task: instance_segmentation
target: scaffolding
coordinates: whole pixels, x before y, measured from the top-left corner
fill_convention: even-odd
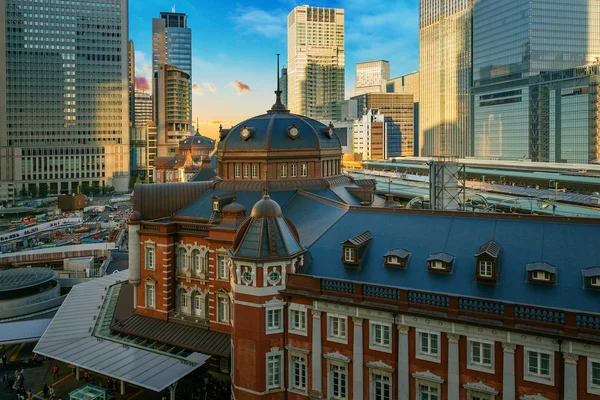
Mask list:
[[[430,191],[429,200],[430,209],[435,210],[445,210],[456,211],[463,210],[466,202],[465,165],[458,163],[458,158],[453,156],[438,156],[430,159],[428,163],[430,170],[429,175]]]

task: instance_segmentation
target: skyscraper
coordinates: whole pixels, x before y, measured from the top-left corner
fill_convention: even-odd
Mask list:
[[[175,13],[173,9],[173,12],[161,12],[160,17],[152,20],[152,49],[153,73],[157,73],[159,64],[169,64],[188,73],[190,78],[189,93],[189,108],[191,111],[192,93],[192,42],[191,29],[187,25],[187,15],[184,13]],[[192,116],[190,112],[190,119],[189,126],[191,126],[191,120]]]
[[[51,5],[21,0],[0,1],[0,114],[0,186],[35,192],[41,184],[48,184],[48,193],[66,193],[92,186],[112,185],[119,191],[127,190],[129,175],[128,20],[128,0],[104,0],[100,8],[97,1],[55,2]]]
[[[344,73],[344,10],[340,9],[297,6],[288,16],[288,107],[292,113],[300,114],[317,119],[339,120],[341,116],[341,104],[344,99],[345,90]]]
[[[282,68],[281,70],[281,74],[279,78],[279,82],[281,93],[281,100],[283,104],[287,107],[288,101],[288,93],[287,89],[288,85],[288,81],[287,68]]]
[[[536,161],[588,163],[598,158],[598,137],[600,133],[597,121],[598,66],[586,67],[595,62],[600,55],[600,5],[599,1],[575,0],[568,3],[557,0],[529,1],[524,0],[480,0],[475,3],[473,14],[473,124],[474,156],[510,160],[526,159]]]
[[[447,156],[465,156],[470,154],[470,103],[469,92],[472,76],[471,54],[472,44],[472,0],[419,0],[420,82],[419,131],[419,155],[424,156],[442,155]]]
[[[361,62],[356,64],[356,74],[355,95],[373,92],[385,92],[386,90],[385,84],[390,77],[390,66],[388,61],[382,60],[378,60],[376,61]]]
[[[420,77],[419,72],[412,72],[412,73],[389,80],[386,83],[386,92],[391,93],[399,93],[412,94],[414,103],[414,156],[419,156],[419,107]]]

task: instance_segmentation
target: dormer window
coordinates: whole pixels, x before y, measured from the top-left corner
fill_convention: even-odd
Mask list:
[[[495,283],[499,275],[499,271],[502,248],[494,241],[489,241],[480,248],[479,252],[475,254],[476,260],[476,279],[483,283]]]
[[[408,263],[408,259],[411,253],[401,248],[391,250],[387,251],[384,255],[384,265],[390,267],[402,268],[406,267],[407,263]]]
[[[593,267],[589,268],[583,269],[584,284],[586,288],[600,290],[600,267]]]
[[[224,207],[234,201],[236,196],[235,193],[230,193],[218,196],[214,196],[212,199],[212,212],[215,213],[220,213],[223,208]]]
[[[527,264],[526,268],[528,276],[528,280],[532,282],[550,284],[556,283],[557,267],[545,262],[540,261]]]
[[[437,253],[431,254],[427,260],[429,270],[435,272],[444,272],[448,273],[451,272],[452,267],[455,257],[450,254],[441,252],[443,253]]]
[[[213,203],[212,211],[215,212],[220,212],[220,204],[218,200],[214,200]]]
[[[342,261],[346,266],[357,266],[359,267],[366,254],[369,245],[372,239],[372,237],[369,231],[366,231],[342,243],[343,248]]]

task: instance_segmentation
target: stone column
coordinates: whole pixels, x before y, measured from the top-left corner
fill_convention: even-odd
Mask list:
[[[312,363],[311,367],[312,375],[312,391],[317,393],[311,394],[311,398],[320,398],[318,397],[312,397],[317,395],[320,396],[322,392],[322,373],[321,336],[321,311],[312,310],[313,321],[312,334]]]
[[[503,400],[515,400],[515,368],[514,353],[517,345],[511,343],[503,342],[502,345],[504,353],[503,354],[503,387],[502,392]]]
[[[397,325],[398,335],[398,400],[409,400],[409,341],[408,337],[409,327],[402,325]]]
[[[134,287],[133,296],[134,294],[133,306],[135,310],[137,307],[137,288],[141,281],[140,249],[140,237],[139,233],[141,216],[139,212],[134,211],[130,218],[128,230],[129,230],[128,245],[129,260],[128,261],[129,281]]]
[[[578,355],[570,353],[563,353],[564,361],[564,377],[563,381],[564,389],[564,400],[577,400],[577,367]]]
[[[121,395],[125,395],[126,391],[126,384],[124,380],[121,380],[120,383],[120,393]]]
[[[457,334],[447,333],[448,343],[448,400],[459,400],[459,345],[460,335]]]
[[[77,365],[75,368],[75,376],[76,380],[80,380],[80,369]]]
[[[353,359],[353,400],[363,400],[363,379],[364,381],[363,371],[363,319],[359,318],[353,317],[354,325]]]

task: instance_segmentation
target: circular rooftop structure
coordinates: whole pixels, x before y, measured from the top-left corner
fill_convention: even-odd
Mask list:
[[[215,141],[205,136],[203,136],[197,133],[193,136],[187,138],[179,142],[179,150],[186,150],[190,149],[194,147],[205,147],[210,149],[214,148]]]
[[[4,270],[0,270],[0,292],[8,292],[40,285],[49,281],[56,279],[57,275],[57,272],[49,268],[37,267],[30,267],[28,268],[13,268]]]
[[[265,194],[262,199],[255,204],[252,209],[251,213],[251,217],[256,218],[274,218],[283,217],[281,208],[278,203],[271,199],[268,194]]]

